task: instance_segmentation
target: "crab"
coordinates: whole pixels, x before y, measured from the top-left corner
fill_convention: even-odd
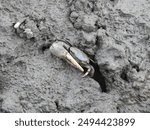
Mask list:
[[[90,63],[90,59],[84,52],[77,48],[72,46],[71,45],[69,42],[64,41],[60,40],[56,40],[55,43],[54,41],[50,47],[50,52],[54,55],[66,61],[73,66],[78,69],[85,74],[81,77],[86,77],[88,75],[92,77],[93,76],[95,71],[94,70],[93,66]]]
[[[14,24],[14,26],[13,26],[17,34],[21,37],[26,37],[28,39],[34,38],[34,35],[31,29],[30,28],[26,28],[25,26],[26,22],[26,20],[21,20],[23,21],[19,21]]]

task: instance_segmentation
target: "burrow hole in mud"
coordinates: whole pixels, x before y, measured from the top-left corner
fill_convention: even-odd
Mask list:
[[[42,44],[39,48],[39,52],[45,53],[43,52],[50,48],[50,44]]]
[[[57,100],[56,99],[55,104],[58,111],[59,109],[59,101]]]
[[[92,78],[99,83],[99,84],[101,88],[102,92],[107,92],[107,88],[105,80],[105,78],[101,72],[99,67],[97,63],[93,62],[90,62],[90,64],[94,67],[95,71],[95,72]]]
[[[129,82],[129,80],[127,74],[127,70],[123,69],[125,70],[122,70],[122,73],[120,75],[121,79],[122,79],[127,82]]]

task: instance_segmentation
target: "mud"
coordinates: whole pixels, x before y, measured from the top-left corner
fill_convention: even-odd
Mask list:
[[[41,0],[0,0],[0,112],[36,112],[44,112],[48,113],[55,112],[138,112],[150,112],[150,21],[150,2],[146,0]],[[71,66],[67,63],[51,54],[48,49],[54,39],[61,39],[69,41],[72,45],[77,47],[84,51],[90,58],[94,60],[93,64],[96,70],[94,77],[81,78],[83,74],[79,71]],[[23,19],[27,19],[26,27],[30,28],[33,31],[35,39],[34,40],[28,39],[21,35],[17,35],[13,27],[14,23]]]

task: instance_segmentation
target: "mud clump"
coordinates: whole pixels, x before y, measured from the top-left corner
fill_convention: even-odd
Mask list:
[[[148,1],[144,0],[90,0],[38,0],[35,2],[34,0],[26,1],[11,0],[7,1],[1,1],[0,6],[0,63],[0,112],[84,112],[150,112],[150,50],[147,48],[150,48],[150,26],[149,22],[150,18],[148,9],[150,5]],[[78,47],[88,55],[93,60],[94,66],[97,72],[94,78],[87,77],[85,78],[81,78],[82,74],[76,69],[71,66],[67,63],[60,59],[51,55],[48,48],[54,39],[61,39],[69,41],[74,46]],[[35,39],[31,40],[23,36],[17,35],[13,28],[13,24],[22,19],[27,19],[25,26],[31,29],[34,34]],[[42,53],[39,52],[40,48],[42,48]]]

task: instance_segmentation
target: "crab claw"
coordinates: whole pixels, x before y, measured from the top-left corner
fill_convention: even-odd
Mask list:
[[[64,57],[67,61],[68,62],[81,71],[84,72],[84,70],[77,62],[70,54],[69,52],[66,52],[65,57]]]
[[[81,71],[84,72],[84,70],[78,63],[70,54],[67,50],[67,48],[68,50],[70,46],[61,41],[56,41],[51,45],[50,50],[50,52],[54,55],[65,60],[72,65]]]

